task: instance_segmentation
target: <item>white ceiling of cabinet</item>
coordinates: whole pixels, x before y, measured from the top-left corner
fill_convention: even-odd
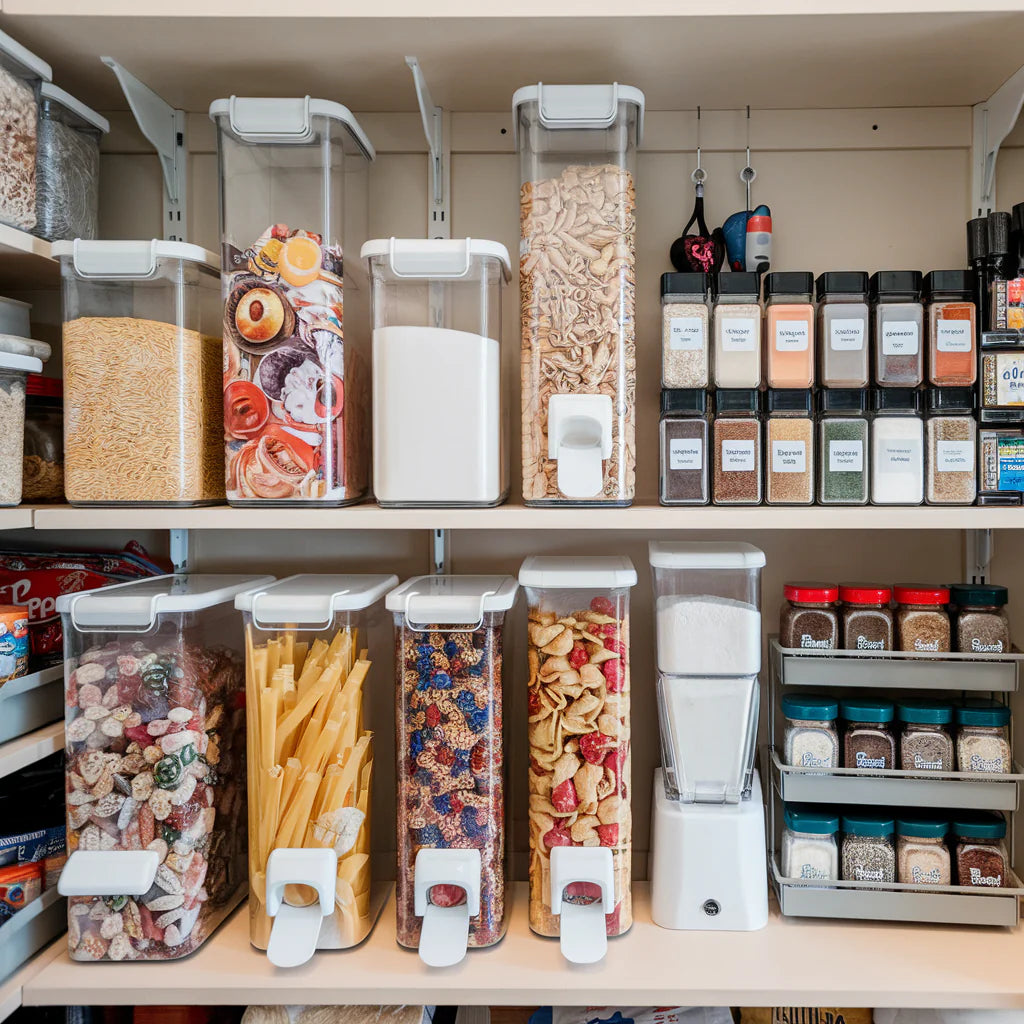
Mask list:
[[[734,108],[749,104],[762,108],[808,108],[966,105],[985,99],[1021,65],[1024,13],[957,13],[745,17],[529,18],[400,18],[147,17],[3,15],[3,28],[53,65],[56,81],[99,110],[125,109],[115,78],[97,62],[108,53],[125,63],[171,104],[197,112],[221,95],[313,95],[334,99],[358,111],[415,111],[415,93],[402,57],[409,52],[418,55],[436,102],[455,111],[507,111],[514,89],[528,83],[625,81],[644,90],[649,110]]]

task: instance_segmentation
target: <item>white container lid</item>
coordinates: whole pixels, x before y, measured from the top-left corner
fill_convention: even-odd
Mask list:
[[[62,89],[50,82],[44,82],[39,90],[41,98],[51,100],[59,104],[105,134],[109,133],[109,123],[107,119],[78,100]]]
[[[72,241],[57,241],[52,244],[52,256],[61,259],[69,259],[77,276],[84,278],[111,278],[142,279],[155,276],[159,259],[174,259],[203,265],[219,273],[219,263],[215,254],[197,245],[183,242],[158,239],[148,240],[94,240],[76,239]]]
[[[45,82],[50,82],[53,76],[51,66],[4,32],[0,32],[0,65],[23,77],[40,79]]]
[[[642,140],[645,103],[644,93],[638,88],[617,83],[589,85],[546,85],[539,83],[517,89],[513,96],[512,105],[515,142],[518,149],[518,108],[526,103],[537,102],[540,125],[551,130],[586,129],[606,129],[615,124],[619,116],[619,103],[631,104],[637,108],[637,145]]]
[[[385,258],[392,273],[397,277],[436,279],[462,278],[469,275],[474,258],[490,258],[499,260],[503,268],[503,279],[507,284],[511,277],[511,264],[507,248],[499,242],[471,238],[447,240],[437,239],[401,239],[393,237],[369,240],[363,246],[360,254],[363,259]]]
[[[45,362],[49,359],[52,353],[51,346],[47,343],[15,335],[5,334],[0,334],[0,353],[34,357]]]
[[[17,371],[27,373],[41,373],[43,364],[41,360],[33,356],[0,351],[0,370]]]
[[[515,600],[519,586],[512,577],[495,575],[429,575],[411,578],[386,596],[386,607],[389,611],[404,613],[408,623],[416,625],[462,625],[480,623],[485,613],[510,610]]]
[[[212,574],[169,574],[58,597],[56,605],[58,612],[70,615],[74,628],[123,627],[152,627],[159,615],[192,612],[232,602],[239,592],[272,583],[274,577]]]
[[[552,589],[615,589],[635,586],[637,582],[636,571],[630,559],[623,556],[574,557],[570,556],[530,556],[522,564],[519,574],[519,583],[524,586]]]
[[[743,542],[696,541],[692,542],[653,542],[649,543],[649,559],[652,567],[663,568],[746,570],[765,567],[766,557],[763,551],[751,544]]]
[[[392,574],[367,575],[355,574],[297,574],[236,595],[235,608],[251,613],[254,623],[329,626],[336,612],[365,609],[378,601],[398,583],[398,577]]]
[[[351,111],[344,105],[331,101],[308,97],[280,98],[241,97],[233,96],[213,101],[209,109],[209,117],[241,141],[258,144],[262,143],[303,144],[313,141],[315,134],[312,118],[319,115],[342,123],[346,128],[350,141],[371,161],[375,159],[375,150]]]

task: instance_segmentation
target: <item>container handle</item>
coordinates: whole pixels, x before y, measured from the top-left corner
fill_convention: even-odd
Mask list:
[[[497,591],[490,590],[480,594],[479,598],[409,593],[405,595],[404,617],[407,628],[415,632],[430,632],[429,626],[435,625],[444,627],[443,632],[471,633],[480,629],[483,623],[484,607],[487,598]],[[411,617],[415,599],[420,599],[420,608],[414,621]],[[459,625],[459,629],[451,629],[450,624]]]
[[[389,241],[389,268],[395,277],[405,279],[463,279],[470,273],[472,238],[450,242],[442,251],[435,250],[427,257],[418,256],[411,254],[401,254],[396,251],[396,239],[393,235]],[[400,261],[404,261],[409,269],[401,270]]]
[[[258,143],[276,142],[289,143],[309,142],[313,136],[310,114],[310,97],[287,99],[240,98],[232,94],[228,102],[228,119],[231,132],[243,141]]]

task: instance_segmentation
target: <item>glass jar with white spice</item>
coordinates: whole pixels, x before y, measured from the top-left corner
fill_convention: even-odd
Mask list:
[[[874,394],[873,407],[876,415],[871,423],[870,494],[871,503],[877,505],[921,505],[924,499],[924,426],[920,411],[920,392],[910,388],[876,388]]]
[[[662,325],[662,387],[667,388],[706,388],[709,382],[709,325],[710,317],[708,296],[709,278],[707,274],[688,272],[684,273],[664,273],[661,278]]]
[[[834,768],[839,766],[839,746],[836,722],[839,712],[838,702],[831,698],[800,693],[783,695],[781,705],[782,713],[786,719],[784,742],[784,759],[787,764],[798,767],[813,768]]]
[[[781,866],[782,875],[786,878],[825,880],[838,880],[838,849],[836,837],[839,827],[839,816],[831,809],[798,804],[784,804],[785,828],[782,835]]]
[[[733,272],[718,275],[713,314],[714,341],[713,346],[712,374],[714,386],[718,388],[758,388],[761,383],[761,327],[760,282],[757,273]]]
[[[997,773],[1007,774],[1012,771],[1012,757],[1009,739],[1010,707],[995,701],[980,699],[967,699],[956,709],[957,737],[957,769],[962,772]]]

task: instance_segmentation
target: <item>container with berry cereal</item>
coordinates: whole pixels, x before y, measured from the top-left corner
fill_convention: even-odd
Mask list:
[[[272,581],[267,577],[194,574],[162,576],[60,597],[65,650],[67,861],[57,887],[68,900],[68,940],[71,959],[82,961],[170,960],[192,954],[244,896],[246,876],[245,698],[241,624],[232,604],[237,593]]]
[[[505,884],[505,798],[502,681],[504,617],[515,601],[518,585],[510,576],[437,576],[412,578],[387,595],[386,608],[394,614],[395,632],[398,867],[396,889],[397,939],[401,946],[418,949],[422,961],[433,967],[451,966],[464,958],[467,948],[491,946],[503,937],[508,917]]]
[[[560,937],[563,954],[572,962],[594,962],[604,956],[607,936],[623,935],[632,925],[631,897],[629,590],[638,580],[632,563],[624,557],[529,557],[518,574],[528,602],[529,725],[530,925],[537,934]]]

